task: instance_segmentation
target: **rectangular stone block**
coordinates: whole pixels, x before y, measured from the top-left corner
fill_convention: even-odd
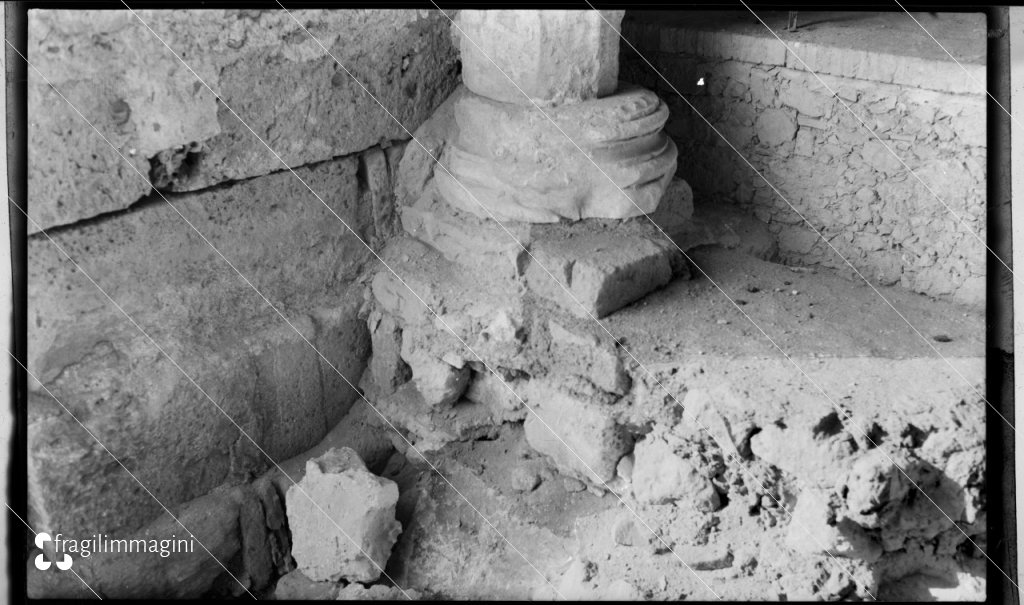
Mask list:
[[[358,313],[363,297],[353,283],[370,254],[319,201],[296,198],[297,179],[286,171],[216,189],[171,197],[174,207],[159,201],[50,235],[163,350],[165,356],[44,236],[28,238],[28,369],[65,405],[169,507],[199,496],[224,482],[265,470],[270,463],[239,430],[239,425],[274,460],[285,459],[314,444],[359,396],[345,381],[356,383],[365,366],[370,337]],[[139,528],[163,510],[36,384],[30,401],[29,454],[38,473],[31,489],[38,513],[68,532],[117,532]],[[295,170],[314,190],[335,192],[329,201],[333,210],[358,230],[372,229],[372,220],[357,187],[356,160],[350,157]],[[294,325],[294,330],[183,221],[179,211]],[[60,412],[44,419],[33,416],[48,406]],[[341,374],[336,373],[307,343],[312,343]]]
[[[624,428],[616,424],[607,408],[587,397],[582,397],[569,392],[550,380],[532,380],[524,390],[525,398],[533,410],[527,418],[524,425],[526,440],[535,450],[550,457],[561,471],[598,485],[616,478],[616,467],[620,459],[632,449],[633,439]]]
[[[29,123],[29,175],[31,204],[42,228],[71,223],[107,212],[125,209],[149,191],[151,186],[134,169],[173,191],[190,191],[233,180],[248,178],[357,152],[385,140],[404,139],[452,91],[458,80],[455,70],[457,55],[448,32],[450,21],[437,11],[389,10],[296,10],[293,15],[267,10],[140,10],[137,15],[186,60],[214,92],[206,88],[130,11],[35,10],[30,13],[28,58],[39,71],[28,69]],[[129,161],[123,160],[61,96],[65,96]],[[360,85],[338,68],[332,55],[356,75]],[[392,115],[382,109],[359,85],[367,86]],[[231,107],[245,124],[224,109]],[[280,156],[268,152],[264,142]]]
[[[608,392],[625,395],[631,385],[631,381],[618,354],[614,341],[599,329],[587,323],[586,327],[550,320],[548,326],[553,368],[575,374],[586,378],[599,388]]]
[[[505,220],[501,224],[489,218],[483,219],[455,210],[443,201],[436,199],[432,191],[428,190],[414,205],[400,209],[403,228],[407,233],[428,244],[439,252],[447,259],[473,269],[486,271],[499,276],[512,278],[520,273],[525,252],[522,246],[528,246],[532,239],[530,225]]]
[[[667,284],[673,277],[672,256],[679,253],[667,245],[648,239],[601,233],[563,239],[537,242],[531,251],[533,256],[526,270],[527,285],[536,294],[554,302],[570,313],[583,317],[603,317]]]

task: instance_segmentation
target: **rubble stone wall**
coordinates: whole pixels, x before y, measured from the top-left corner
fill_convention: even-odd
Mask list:
[[[448,96],[458,82],[457,57],[444,16],[436,11],[372,10],[291,12],[230,10],[139,11],[139,15],[217,93],[217,97],[128,11],[32,11],[30,15],[30,67],[29,216],[38,223],[29,236],[29,369],[36,377],[29,403],[30,510],[34,529],[71,535],[124,534],[167,521],[160,504],[176,510],[226,484],[240,486],[272,466],[260,449],[278,462],[313,447],[338,422],[358,396],[350,384],[357,384],[370,354],[362,277],[375,258],[359,238],[376,247],[396,230],[393,173],[409,134]],[[398,125],[302,28],[316,36],[403,125]],[[237,512],[212,510],[215,497],[197,515],[230,521]],[[59,404],[65,405],[110,451],[103,449]],[[145,490],[110,456],[114,454],[146,486]],[[262,295],[256,293],[228,264],[233,265]],[[196,577],[198,595],[210,584]],[[134,168],[167,197],[166,203]]]
[[[792,47],[802,61],[821,77],[828,89],[770,33],[754,35],[645,21],[641,13],[623,22],[623,35],[674,86],[678,94],[624,43],[621,50],[622,78],[653,89],[670,104],[671,117],[666,128],[680,149],[678,174],[692,186],[696,198],[747,207],[777,234],[782,262],[850,268],[801,218],[800,214],[867,278],[879,284],[898,284],[925,294],[978,304],[984,300],[986,209],[986,113],[984,65],[966,63],[968,78],[956,63],[804,42]],[[753,172],[756,168],[778,191]],[[861,121],[878,135],[878,140],[862,126]],[[704,117],[696,115],[680,94]]]

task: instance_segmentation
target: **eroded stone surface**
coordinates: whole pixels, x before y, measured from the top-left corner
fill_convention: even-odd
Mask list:
[[[527,418],[525,424],[526,438],[534,449],[552,458],[560,468],[588,482],[600,485],[615,479],[617,463],[632,447],[632,438],[627,431],[616,423],[609,412],[604,410],[601,402],[595,400],[594,394],[573,394],[552,381],[534,380],[529,383],[524,391],[533,411]]]
[[[527,266],[526,277],[530,289],[539,295],[555,302],[567,311],[577,316],[601,318],[666,284],[673,278],[678,252],[668,245],[648,239],[618,236],[610,233],[589,235],[557,241],[542,241],[533,246],[531,263]]]
[[[365,320],[359,314],[363,294],[349,288],[372,255],[333,215],[331,210],[362,230],[373,231],[369,200],[357,183],[358,158],[351,157],[295,171],[316,190],[334,190],[330,210],[313,197],[294,197],[295,177],[284,172],[214,190],[172,197],[174,208],[160,201],[123,216],[50,235],[159,346],[162,352],[44,237],[29,239],[29,370],[120,459],[135,461],[130,467],[165,505],[173,506],[196,498],[229,479],[242,480],[272,465],[249,438],[277,462],[311,448],[340,419],[358,395],[353,388],[365,366],[369,343]],[[126,531],[143,526],[163,510],[38,386],[31,407],[40,413],[28,426],[37,513],[60,527],[85,533]],[[178,215],[180,211],[295,327],[290,327]],[[87,498],[80,477],[86,471],[92,477]],[[333,258],[326,266],[309,259]]]
[[[653,92],[634,87],[625,87],[611,96],[542,111],[532,107],[509,106],[465,91],[454,104],[454,115],[459,127],[458,138],[449,139],[443,160],[448,170],[434,173],[439,191],[445,200],[465,212],[501,221],[552,222],[592,217],[626,218],[654,212],[676,169],[676,145],[661,131],[669,111]]]
[[[43,76],[29,68],[29,177],[30,213],[43,229],[128,207],[151,189],[146,179],[156,179],[160,188],[188,191],[354,153],[391,139],[403,139],[425,119],[454,88],[456,58],[445,17],[436,11],[376,10],[291,11],[203,10],[139,10],[138,15],[216,92],[210,92],[131,11],[31,11],[28,58]],[[386,107],[392,118],[327,55],[324,46]],[[63,94],[128,160],[122,159],[56,92]],[[228,110],[228,106],[259,135],[259,139]]]
[[[544,104],[570,103],[611,94],[616,88],[618,79],[619,27],[625,11],[567,10],[460,10],[452,32],[458,37],[465,84],[475,93],[505,103],[528,105],[533,101]]]
[[[708,477],[702,471],[708,466],[692,458],[692,451],[696,448],[668,432],[660,425],[661,429],[647,435],[637,443],[633,454],[635,461],[631,476],[634,494],[640,502],[654,504],[662,504],[670,502],[679,502],[704,512],[712,512],[720,507],[720,499]]]
[[[292,553],[302,573],[312,581],[335,581],[346,579],[351,581],[372,582],[379,578],[402,526],[395,518],[395,508],[398,498],[398,489],[394,482],[371,474],[355,452],[348,448],[336,448],[307,463],[305,478],[287,491],[286,501],[289,524],[293,539]]]

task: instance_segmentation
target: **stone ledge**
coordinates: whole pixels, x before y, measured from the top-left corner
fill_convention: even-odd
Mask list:
[[[623,25],[624,34],[640,51],[656,51],[697,55],[707,59],[734,60],[757,64],[785,67],[807,72],[800,59],[812,70],[819,74],[909,86],[957,94],[984,94],[987,68],[983,65],[963,63],[970,77],[953,62],[794,41],[786,41],[790,48],[799,55],[799,59],[778,40],[766,33],[762,36],[722,31],[710,31],[681,27],[660,27],[654,24],[633,24]]]

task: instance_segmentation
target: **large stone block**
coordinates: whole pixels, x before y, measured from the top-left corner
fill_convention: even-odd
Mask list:
[[[501,224],[490,219],[459,211],[437,198],[436,193],[427,192],[414,205],[402,208],[401,221],[406,232],[436,249],[447,259],[473,269],[511,278],[519,274],[526,254],[524,248],[531,244],[533,236],[529,224],[510,222]]]
[[[348,581],[373,582],[380,577],[402,525],[395,519],[395,507],[399,496],[396,483],[370,473],[356,453],[348,448],[331,449],[322,456],[307,463],[305,476],[297,485],[290,487],[286,495],[286,508],[293,539],[292,553],[302,574],[314,581]]]
[[[629,218],[654,211],[675,171],[677,151],[674,143],[661,130],[668,117],[668,108],[653,92],[629,86],[611,96],[540,111],[532,107],[512,106],[464,92],[453,108],[459,130],[458,137],[450,140],[442,160],[448,171],[435,171],[436,186],[444,199],[459,209],[483,218],[504,221],[549,222],[587,218]]]
[[[172,197],[174,208],[159,200],[130,212],[50,235],[166,353],[162,353],[43,236],[31,236],[28,246],[30,316],[28,369],[169,507],[199,496],[227,480],[241,480],[271,465],[240,427],[274,460],[287,459],[314,445],[359,396],[353,388],[365,366],[369,343],[365,321],[359,314],[363,294],[352,285],[370,254],[315,197],[295,197],[295,176],[281,173],[206,192]],[[46,519],[69,531],[111,532],[141,527],[162,510],[38,385],[29,407],[30,476],[35,520]],[[372,217],[358,184],[356,159],[348,158],[296,171],[317,191],[334,191],[331,208],[361,231],[372,230]],[[296,328],[290,327],[177,215],[180,211]],[[306,340],[326,357],[325,363]]]
[[[625,11],[567,10],[518,10],[461,10],[455,21],[455,32],[458,36],[465,84],[475,93],[505,103],[531,105],[531,100],[545,104],[571,103],[613,93],[618,82],[619,29]]]
[[[108,540],[132,539],[157,542],[155,552],[125,552],[126,547],[109,544],[101,548],[94,543],[86,547],[92,551],[87,557],[81,547],[72,554],[74,571],[104,599],[197,599],[213,589],[218,580],[227,580],[236,594],[244,594],[244,590],[253,586],[245,554],[240,562],[235,558],[247,545],[254,546],[265,535],[264,518],[254,494],[246,485],[215,491],[180,506],[171,507],[173,517],[165,513],[129,534],[109,534],[102,537]],[[28,597],[33,598],[60,598],[93,599],[93,593],[71,572],[39,571],[30,561],[27,567]],[[95,534],[67,531],[64,525],[33,525],[37,531],[47,531],[52,537],[61,532],[63,540],[94,540]],[[244,527],[240,517],[242,508],[253,511]],[[162,540],[175,540],[162,545],[169,553],[163,557],[159,549]],[[221,564],[225,565],[238,581],[227,576]]]
[[[675,258],[679,253],[667,243],[656,242],[649,239],[609,234],[590,234],[566,239],[536,242],[532,250],[532,257],[526,271],[527,285],[534,293],[555,302],[567,311],[581,317],[593,316],[601,318],[667,284],[673,278]]]
[[[584,377],[603,390],[624,396],[629,391],[631,380],[619,355],[617,346],[613,340],[602,332],[589,325],[583,326],[553,320],[548,321],[548,333],[550,340],[551,365],[553,369]]]
[[[142,173],[162,189],[185,191],[328,159],[367,149],[382,140],[404,139],[448,96],[457,81],[455,50],[448,32],[448,20],[436,11],[382,10],[299,10],[293,11],[211,10],[139,10],[138,15],[216,92],[217,98],[129,11],[70,11],[36,10],[30,13],[28,58],[53,86],[29,69],[29,187],[31,211],[44,229],[128,207],[151,188],[56,92],[63,94]],[[387,108],[387,113],[325,53],[320,42]],[[278,156],[268,150],[247,127],[251,127]],[[244,125],[226,108],[230,107],[248,126]]]
[[[533,410],[527,418],[524,425],[526,438],[531,447],[551,458],[561,471],[597,485],[614,480],[618,461],[632,449],[633,439],[626,430],[615,422],[609,409],[600,403],[599,398],[569,392],[552,380],[534,380],[529,382],[524,390],[525,398]]]

